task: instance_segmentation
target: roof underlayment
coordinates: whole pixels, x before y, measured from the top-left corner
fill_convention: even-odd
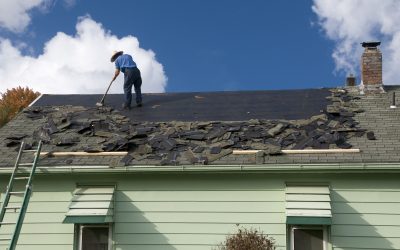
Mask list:
[[[106,106],[110,107],[133,120],[141,122],[147,121],[156,122],[183,121],[243,121],[251,119],[283,119],[290,120],[307,118],[320,112],[329,102],[324,98],[330,94],[328,89],[308,89],[304,90],[248,91],[225,92],[171,93],[143,94],[144,106],[139,109],[135,108],[129,111],[120,110],[123,99],[123,94],[116,94],[108,95],[105,100]],[[45,95],[37,101],[33,106],[62,106],[66,105],[79,106],[90,108],[101,99],[101,95]]]

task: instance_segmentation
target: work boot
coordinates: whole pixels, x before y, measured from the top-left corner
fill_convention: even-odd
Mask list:
[[[124,103],[122,105],[122,109],[125,110],[130,110],[131,108],[131,107]]]
[[[142,103],[140,102],[141,103],[137,103],[137,107],[142,107]]]

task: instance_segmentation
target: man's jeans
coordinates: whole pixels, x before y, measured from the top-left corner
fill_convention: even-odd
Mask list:
[[[124,71],[124,93],[125,99],[124,106],[126,107],[130,107],[132,99],[132,86],[134,86],[134,88],[136,95],[136,104],[141,104],[142,102],[142,97],[141,90],[142,80],[140,70],[136,67],[132,68],[125,68]]]

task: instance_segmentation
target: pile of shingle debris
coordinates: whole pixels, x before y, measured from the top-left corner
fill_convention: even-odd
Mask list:
[[[234,149],[242,150],[253,149],[262,150],[263,154],[272,155],[281,154],[281,149],[305,149],[352,148],[347,139],[354,136],[361,137],[366,133],[353,118],[355,113],[364,112],[354,102],[358,97],[350,95],[343,89],[332,89],[329,98],[332,103],[318,115],[302,120],[256,120],[224,122],[219,121],[171,122],[135,122],[108,107],[94,108],[88,108],[72,106],[52,107],[30,107],[23,112],[26,118],[43,122],[40,127],[31,134],[8,136],[5,142],[6,147],[17,147],[22,140],[28,141],[26,148],[31,148],[33,142],[41,140],[55,151],[113,152],[118,151],[128,151],[127,155],[122,159],[123,164],[127,165],[133,160],[154,159],[159,161],[161,165],[177,165],[182,157],[194,164],[207,164],[212,162],[232,153]],[[374,139],[373,132],[367,132],[368,139]]]

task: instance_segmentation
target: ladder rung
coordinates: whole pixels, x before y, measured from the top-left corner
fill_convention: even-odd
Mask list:
[[[13,195],[16,194],[14,195],[19,194],[24,194],[25,192],[20,191],[18,192],[9,192],[10,195]]]
[[[23,150],[23,152],[37,152],[37,149],[30,149],[28,150]]]
[[[13,225],[17,223],[14,222],[0,222],[0,225]]]
[[[19,206],[7,206],[9,207],[5,207],[5,209],[20,209],[23,207]]]
[[[29,179],[29,177],[14,177],[14,180],[25,180]]]
[[[22,166],[33,166],[34,163],[20,163],[17,165]]]

